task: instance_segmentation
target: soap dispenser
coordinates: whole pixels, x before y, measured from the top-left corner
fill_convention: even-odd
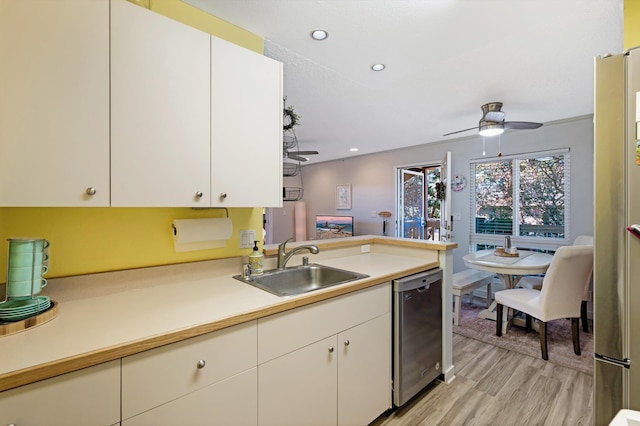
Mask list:
[[[251,275],[259,275],[263,274],[263,254],[259,250],[257,245],[258,241],[254,241],[254,246],[252,251],[249,256],[249,263],[250,271]]]

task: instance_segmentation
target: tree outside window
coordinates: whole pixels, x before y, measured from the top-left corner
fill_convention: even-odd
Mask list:
[[[475,176],[473,196],[475,213],[473,227],[476,237],[471,239],[478,241],[483,239],[479,234],[487,234],[504,236],[561,239],[565,237],[568,233],[565,227],[568,214],[568,153],[557,153],[550,155],[525,155],[504,159],[496,159],[485,162],[478,162],[471,165],[472,176]]]

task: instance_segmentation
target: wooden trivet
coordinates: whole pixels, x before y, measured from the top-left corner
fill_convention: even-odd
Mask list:
[[[37,315],[19,321],[11,322],[0,322],[0,337],[23,331],[28,329],[45,323],[55,318],[58,313],[58,302],[51,300],[51,306],[46,310]]]

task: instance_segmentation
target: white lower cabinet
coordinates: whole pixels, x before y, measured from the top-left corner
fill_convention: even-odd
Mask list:
[[[0,424],[8,424],[38,426],[82,426],[119,424],[120,416],[120,360],[116,360],[27,385],[0,393]]]
[[[252,425],[257,424],[257,384],[256,380],[257,350],[256,321],[246,323],[130,356],[122,359],[122,425],[227,425],[231,424]]]
[[[257,424],[257,367],[244,372],[184,396],[122,422],[122,426],[152,426],[198,425],[207,426],[211,425],[246,426]]]
[[[279,426],[290,425],[335,425],[337,405],[336,393],[337,389],[337,354],[335,350],[337,339],[336,335],[325,339],[259,366],[258,392],[259,398],[259,424]]]
[[[386,284],[258,320],[259,347],[258,386],[258,417],[260,425],[367,425],[391,406],[391,345],[390,286]],[[284,348],[285,353],[278,353],[277,342]],[[299,346],[291,350],[289,342],[296,342]],[[318,340],[317,335],[334,331]],[[278,334],[282,339],[271,339]]]
[[[367,425],[385,411],[391,407],[391,336],[390,331],[391,317],[389,313],[339,334],[337,346],[339,358],[338,365],[338,425]]]
[[[95,366],[0,393],[0,424],[63,426],[118,425],[126,426],[201,425],[315,425],[367,425],[391,406],[391,287],[387,283],[160,347]]]

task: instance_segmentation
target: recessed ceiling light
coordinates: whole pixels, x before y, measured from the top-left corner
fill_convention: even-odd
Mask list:
[[[356,152],[360,149],[356,148],[350,148],[349,151],[352,152]]]
[[[374,71],[381,71],[385,69],[385,65],[383,64],[375,64],[371,66],[371,69]]]
[[[315,40],[325,40],[328,36],[328,35],[327,31],[321,29],[317,29],[311,32],[311,37]]]

